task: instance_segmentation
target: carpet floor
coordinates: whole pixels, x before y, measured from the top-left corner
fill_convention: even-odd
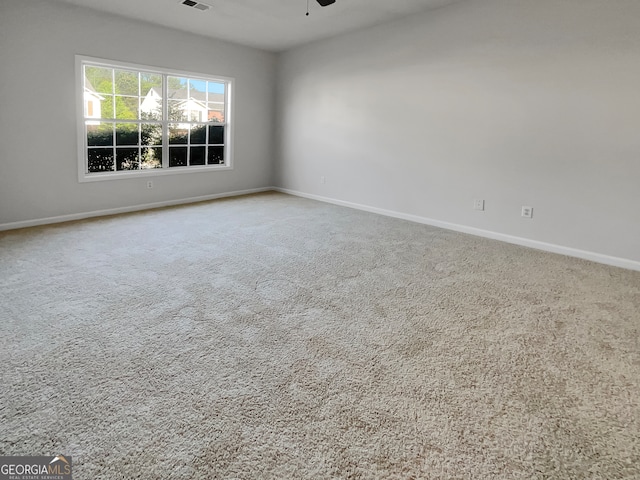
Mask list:
[[[640,478],[640,272],[629,271],[277,193],[268,193],[198,204],[0,233],[0,455],[72,455],[75,479],[634,479]]]

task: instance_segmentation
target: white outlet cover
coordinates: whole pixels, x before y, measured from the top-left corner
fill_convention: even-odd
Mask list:
[[[529,206],[523,206],[521,212],[522,217],[528,218],[532,218],[533,216],[533,208]]]
[[[485,204],[484,200],[475,199],[473,205],[474,210],[483,211],[484,211],[485,205]]]

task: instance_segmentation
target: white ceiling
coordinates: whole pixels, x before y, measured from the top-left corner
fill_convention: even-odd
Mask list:
[[[461,0],[337,0],[332,6],[320,7],[315,0],[309,0],[310,16],[305,16],[308,0],[204,0],[200,2],[212,6],[208,11],[202,11],[182,5],[182,0],[58,0],[67,3],[87,7],[182,30],[273,51],[281,51],[309,42],[406,16],[425,10],[457,2]]]

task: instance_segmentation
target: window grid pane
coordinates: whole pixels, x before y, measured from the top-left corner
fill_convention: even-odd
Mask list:
[[[85,141],[85,172],[90,173],[126,171],[137,171],[145,169],[215,165],[225,165],[226,94],[227,86],[226,82],[156,73],[133,69],[85,62],[82,70],[83,74]]]

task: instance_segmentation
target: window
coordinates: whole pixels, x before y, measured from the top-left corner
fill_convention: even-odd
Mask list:
[[[232,79],[182,72],[172,72],[161,69],[77,56],[78,81],[82,110],[79,126],[79,181],[99,180],[134,175],[143,175],[201,171],[231,167],[230,128],[230,104]]]

